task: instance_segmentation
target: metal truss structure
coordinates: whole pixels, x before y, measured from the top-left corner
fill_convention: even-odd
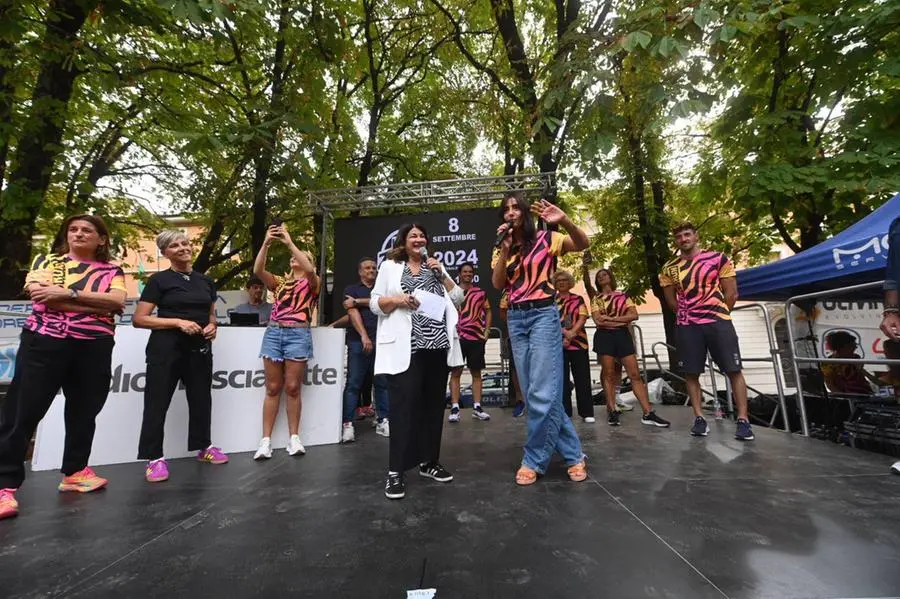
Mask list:
[[[528,197],[547,197],[555,187],[555,173],[539,173],[489,177],[484,177],[392,184],[312,191],[308,192],[309,203],[319,214],[347,211],[363,211],[377,209],[419,207],[426,209],[441,206],[480,201],[489,202],[500,200],[511,190],[521,191]]]

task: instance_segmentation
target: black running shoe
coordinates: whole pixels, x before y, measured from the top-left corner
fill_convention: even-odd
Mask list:
[[[427,477],[439,482],[446,483],[453,480],[453,475],[446,470],[443,466],[436,462],[423,465],[419,467],[419,474],[424,477]]]
[[[620,426],[620,415],[618,411],[612,411],[608,413],[608,419],[607,421],[610,426]]]
[[[388,473],[385,483],[385,496],[389,499],[401,499],[405,497],[406,482],[404,473]]]
[[[652,411],[647,414],[643,415],[641,421],[642,424],[664,428],[668,428],[670,426],[670,422],[661,418],[653,411]]]

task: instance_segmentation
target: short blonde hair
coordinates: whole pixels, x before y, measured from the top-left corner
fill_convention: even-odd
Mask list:
[[[172,243],[180,239],[188,240],[187,236],[183,231],[177,230],[163,230],[156,238],[156,244],[160,252],[164,252]]]
[[[560,278],[566,279],[574,285],[575,281],[574,277],[570,271],[566,270],[557,270],[553,277],[554,284],[557,284]]]

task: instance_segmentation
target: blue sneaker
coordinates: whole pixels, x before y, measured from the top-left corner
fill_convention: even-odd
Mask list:
[[[514,408],[513,413],[513,417],[517,418],[521,416],[525,411],[525,402],[517,402]]]
[[[690,430],[690,434],[693,436],[708,436],[709,427],[707,421],[701,416],[696,416],[692,427]]]
[[[754,440],[754,435],[749,421],[745,419],[737,419],[735,438],[739,440],[746,441]]]

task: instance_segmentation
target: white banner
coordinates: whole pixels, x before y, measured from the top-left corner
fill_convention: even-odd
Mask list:
[[[816,353],[817,357],[830,357],[832,352],[826,340],[830,333],[838,331],[846,331],[857,339],[858,345],[856,352],[859,358],[872,359],[885,359],[883,344],[887,338],[880,329],[882,317],[882,302],[875,300],[824,299],[817,302],[813,311],[813,331],[817,339]],[[809,331],[806,313],[794,306],[795,330],[799,337],[807,336]],[[867,365],[866,370],[882,370],[876,365]],[[799,351],[803,344],[798,344],[798,356],[810,353]]]
[[[255,451],[261,437],[264,378],[262,361],[258,356],[264,328],[234,328],[222,327],[213,345],[212,419],[212,442],[228,453]],[[119,326],[112,360],[113,376],[109,397],[98,418],[90,462],[92,466],[136,461],[143,408],[143,393],[145,382],[145,345],[150,331]],[[344,329],[312,328],[314,358],[309,362],[302,392],[301,441],[307,446],[338,443],[341,431],[344,376]],[[63,416],[64,398],[59,394],[38,428],[32,465],[33,470],[57,469],[61,466],[65,435]],[[167,458],[187,457],[194,454],[187,451],[188,411],[184,390],[180,389],[175,392],[166,422],[164,451]],[[284,448],[289,441],[283,400],[272,439],[273,448]]]

